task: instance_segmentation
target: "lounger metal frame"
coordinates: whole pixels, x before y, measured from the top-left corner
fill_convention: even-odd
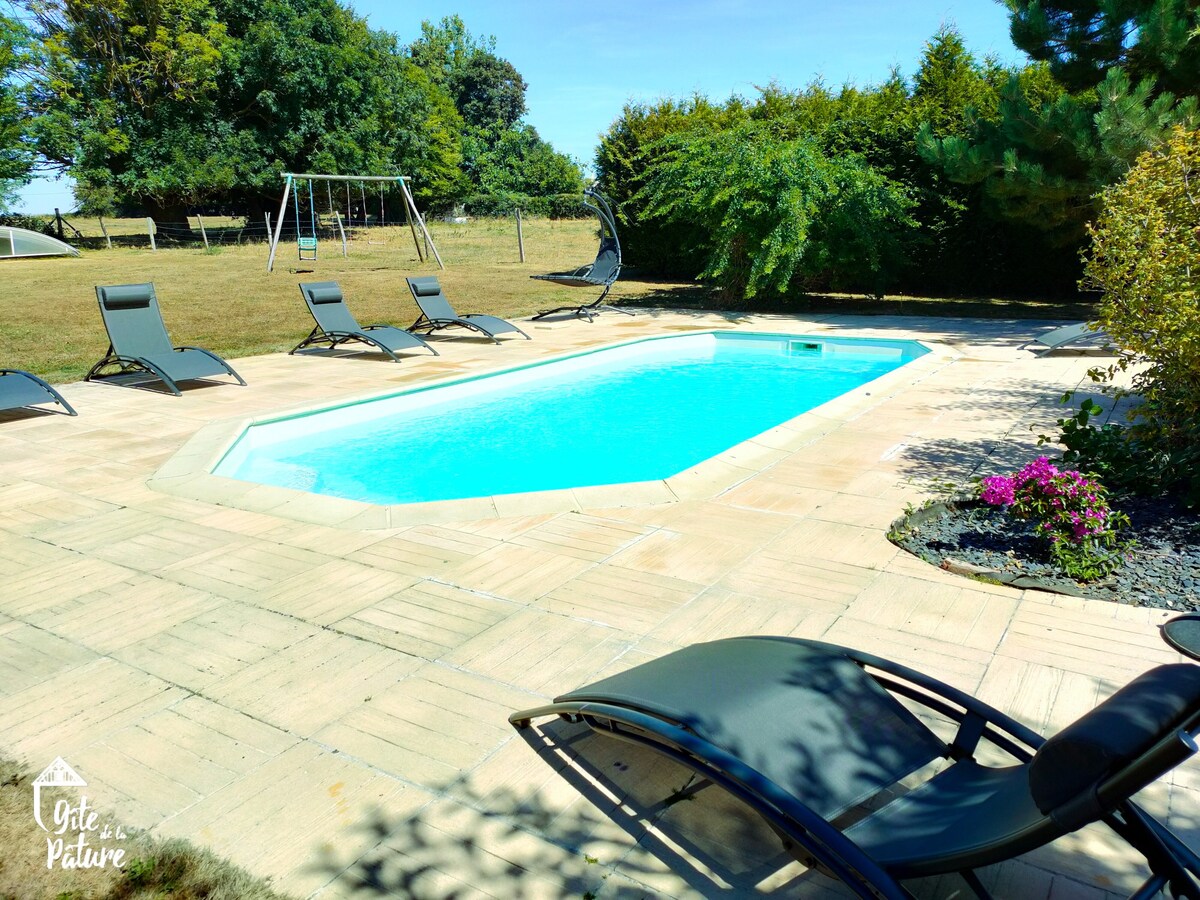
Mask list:
[[[74,409],[53,386],[37,376],[27,371],[16,369],[0,368],[0,379],[11,377],[21,377],[33,383],[45,391],[47,395],[46,402],[53,402],[63,407],[66,413],[72,416],[79,415]],[[14,409],[43,409],[39,406],[30,404],[21,404],[19,405],[0,405],[0,411]]]
[[[901,879],[957,871],[980,898],[990,897],[973,869],[1006,859],[1047,843],[1091,821],[1103,821],[1145,857],[1152,874],[1129,900],[1149,898],[1168,887],[1179,897],[1200,898],[1200,857],[1164,826],[1127,798],[1146,784],[1148,771],[1154,778],[1193,755],[1198,750],[1188,733],[1200,728],[1200,713],[1095,788],[1095,800],[1111,811],[1079,822],[1047,815],[1038,832],[1028,836],[1027,846],[998,845],[981,852],[978,859],[941,864],[933,852],[930,859],[887,870],[801,799],[680,722],[618,702],[567,699],[569,694],[553,703],[510,715],[509,722],[519,730],[529,728],[534,719],[556,716],[591,728],[595,732],[654,750],[713,782],[754,809],[780,837],[786,849],[803,863],[845,883],[861,897],[913,900]],[[799,639],[776,639],[843,654],[889,693],[912,700],[958,724],[956,736],[945,745],[944,756],[954,761],[973,760],[982,739],[1025,764],[1046,739],[1007,715],[965,693],[906,666],[850,648]]]

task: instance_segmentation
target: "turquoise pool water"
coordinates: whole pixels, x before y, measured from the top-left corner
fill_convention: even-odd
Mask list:
[[[378,504],[441,500],[664,479],[901,366],[928,351],[915,342],[746,333],[708,332],[640,341],[456,383],[250,426],[216,467],[213,474]]]

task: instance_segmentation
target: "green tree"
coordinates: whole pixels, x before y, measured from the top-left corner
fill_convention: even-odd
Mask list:
[[[1111,68],[1123,69],[1135,85],[1150,78],[1157,89],[1181,96],[1195,95],[1200,84],[1200,43],[1194,39],[1200,23],[1200,8],[1191,0],[1004,0],[1011,11],[1011,33],[1015,45],[1036,60],[1048,63],[1052,76],[1071,93],[1092,89],[1104,82]]]
[[[535,128],[525,123],[503,128],[498,121],[476,144],[477,155],[470,160],[468,173],[473,175],[483,193],[497,195],[522,195],[538,197],[579,192],[583,190],[583,175],[578,165],[566,155],[559,153],[539,136]],[[471,144],[468,140],[467,156],[471,154]]]
[[[33,130],[40,153],[76,178],[80,198],[99,211],[117,204],[143,204],[157,217],[179,220],[188,205],[207,203],[269,204],[283,171],[321,170],[346,173],[413,174],[426,198],[460,189],[458,134],[462,125],[447,95],[405,58],[392,35],[374,31],[336,0],[163,0],[134,4],[118,0],[26,0],[46,61],[30,92]]]
[[[444,17],[437,25],[426,20],[421,23],[422,35],[407,48],[411,58],[433,81],[447,90],[467,125],[477,129],[487,129],[499,122],[506,128],[514,125],[526,112],[525,98],[526,82],[511,63],[497,55],[495,37],[476,38],[458,15]]]
[[[1098,322],[1116,342],[1144,363],[1134,374],[1134,390],[1144,398],[1132,435],[1165,466],[1167,479],[1186,483],[1191,500],[1200,503],[1200,132],[1176,128],[1162,146],[1143,155],[1124,180],[1104,191],[1101,214],[1089,231],[1093,243],[1085,270],[1087,285],[1103,292]]]
[[[447,80],[447,87],[461,116],[469,127],[488,128],[497,123],[504,128],[512,128],[526,112],[525,95],[527,84],[511,63],[487,51],[476,51]]]
[[[957,182],[980,184],[1004,216],[1041,232],[1054,244],[1074,248],[1082,245],[1085,224],[1095,216],[1097,191],[1123,175],[1139,154],[1159,144],[1173,125],[1196,123],[1200,90],[1200,44],[1189,37],[1200,22],[1195,4],[1186,0],[1006,0],[1011,10],[1013,41],[1040,63],[1013,77],[1001,93],[997,121],[980,121],[965,135],[939,139],[933,132],[922,135],[922,153]]]
[[[0,15],[0,212],[4,211],[12,201],[15,191],[28,182],[34,160],[28,142],[17,74],[28,63],[23,58],[28,42],[28,35],[20,23],[8,16]]]
[[[744,106],[735,99],[724,105],[714,104],[702,96],[696,95],[685,100],[662,100],[652,104],[630,103],[602,137],[596,156],[596,170],[605,192],[613,202],[621,226],[623,255],[627,262],[648,273],[694,276],[704,268],[704,256],[700,253],[701,239],[697,225],[684,219],[647,218],[644,214],[649,199],[644,192],[650,170],[668,151],[664,138],[691,130],[718,132],[749,119]]]

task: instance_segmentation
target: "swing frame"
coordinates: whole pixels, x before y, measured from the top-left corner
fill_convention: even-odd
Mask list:
[[[352,183],[393,183],[398,185],[405,202],[405,212],[413,231],[414,242],[420,256],[421,246],[416,230],[417,226],[441,270],[445,267],[423,217],[418,210],[408,183],[412,179],[408,176],[362,176],[307,173],[283,173],[284,187],[274,231],[270,238],[267,271],[272,273],[289,200],[296,190],[297,228],[299,233],[299,218],[298,181],[309,180],[311,205],[312,199],[311,194],[313,181],[339,182]]]

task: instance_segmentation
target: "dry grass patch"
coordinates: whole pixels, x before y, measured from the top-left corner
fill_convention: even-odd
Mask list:
[[[286,896],[271,889],[268,884],[211,853],[178,839],[165,841],[142,834],[132,834],[123,841],[106,842],[112,847],[127,850],[123,868],[67,869],[46,867],[46,835],[34,821],[32,776],[10,760],[0,760],[0,900],[157,900],[289,900]],[[41,798],[44,822],[56,800],[64,799],[77,804],[79,795],[59,789],[46,789]]]

